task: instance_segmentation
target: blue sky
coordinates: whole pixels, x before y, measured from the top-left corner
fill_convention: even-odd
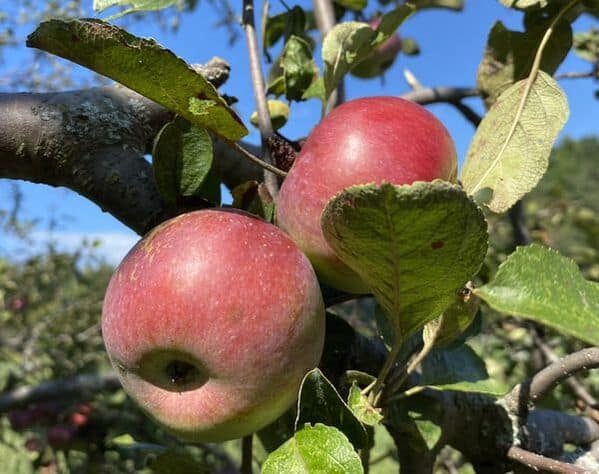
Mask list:
[[[402,36],[416,38],[423,52],[417,57],[401,57],[387,73],[383,84],[379,79],[366,81],[349,77],[346,88],[348,99],[376,95],[398,95],[407,91],[408,87],[403,78],[403,70],[408,69],[426,86],[474,86],[477,68],[484,50],[488,32],[495,21],[502,20],[510,29],[521,29],[521,14],[501,6],[497,0],[466,0],[466,9],[460,13],[441,10],[426,10],[411,17],[400,30]],[[48,238],[47,225],[49,217],[58,223],[52,234],[70,248],[84,236],[103,241],[103,253],[115,263],[138,237],[111,216],[101,211],[97,206],[67,190],[21,182],[20,187],[24,194],[25,216],[41,220],[35,238],[39,243]],[[189,62],[203,62],[214,56],[221,56],[232,64],[231,78],[222,90],[241,99],[236,108],[246,123],[254,107],[243,35],[232,49],[228,45],[226,32],[214,26],[218,19],[214,8],[206,2],[201,2],[195,13],[183,15],[178,33],[169,33],[158,28],[151,15],[130,25],[130,32],[142,36],[151,36]],[[599,87],[588,80],[562,80],[560,84],[566,92],[570,103],[571,115],[562,135],[576,138],[597,133],[599,129],[599,102],[593,98],[593,91]],[[473,127],[451,106],[439,104],[429,108],[448,128],[455,141],[460,159],[464,157],[473,133]],[[292,105],[290,123],[281,131],[290,138],[306,135],[319,119],[320,108],[316,100]],[[12,70],[20,62],[29,60],[29,53],[20,48],[7,51],[4,63],[0,63],[0,75]],[[590,66],[571,53],[559,72],[586,71]],[[586,30],[597,23],[591,16],[584,16],[575,23],[575,31]],[[7,236],[0,236],[0,254],[14,251],[14,243]],[[9,182],[0,180],[0,200],[9,196]],[[276,13],[284,9],[278,0],[271,0],[271,11]],[[468,103],[482,113],[480,100],[471,98]],[[258,134],[253,131],[248,140],[257,142]],[[301,1],[299,5],[309,8],[309,2]],[[21,41],[28,31],[21,31]],[[241,2],[235,1],[230,2],[235,6]]]

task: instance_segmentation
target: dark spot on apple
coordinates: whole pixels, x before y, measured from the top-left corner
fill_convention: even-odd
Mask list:
[[[442,248],[444,246],[444,242],[442,241],[435,241],[431,243],[431,248],[435,250],[438,249]]]

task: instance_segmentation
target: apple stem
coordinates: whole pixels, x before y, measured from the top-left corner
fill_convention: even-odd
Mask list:
[[[262,161],[269,165],[272,163],[269,150],[266,144],[267,139],[274,133],[268,108],[265,90],[265,84],[262,71],[255,24],[254,4],[253,0],[243,0],[242,20],[246,38],[250,67],[250,72],[254,95],[256,100],[256,107],[257,111],[259,128],[261,136],[261,149]],[[264,171],[264,181],[268,190],[275,199],[279,188],[277,173],[263,165]]]
[[[253,434],[251,434],[242,438],[242,455],[241,474],[252,474],[253,452]]]

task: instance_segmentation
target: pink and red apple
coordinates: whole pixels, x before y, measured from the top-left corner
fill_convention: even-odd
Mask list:
[[[337,107],[312,131],[283,183],[278,197],[277,222],[291,237],[310,259],[322,281],[335,288],[354,293],[363,293],[369,290],[356,273],[339,260],[324,238],[320,224],[321,213],[329,200],[345,188],[359,184],[390,182],[397,185],[410,184],[416,181],[430,181],[437,178],[452,181],[456,180],[457,164],[455,147],[449,134],[441,122],[424,108],[412,102],[394,97],[373,97],[351,101]]]
[[[162,224],[148,234],[130,251],[112,277],[104,300],[102,330],[107,351],[125,389],[149,415],[167,430],[183,439],[198,442],[213,442],[242,437],[259,429],[273,421],[293,404],[303,375],[318,364],[324,344],[324,308],[318,282],[309,261],[280,229],[248,214],[236,211],[204,210],[184,214]]]

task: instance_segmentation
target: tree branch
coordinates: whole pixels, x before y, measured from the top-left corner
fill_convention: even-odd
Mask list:
[[[121,386],[116,374],[110,374],[101,375],[81,375],[65,379],[58,379],[45,382],[35,386],[29,386],[21,387],[12,391],[0,394],[0,413],[7,412],[26,405],[43,400],[73,397],[81,397],[87,394],[95,394],[101,391],[116,390]]]
[[[553,459],[545,457],[541,455],[530,452],[516,446],[512,446],[508,451],[507,456],[510,459],[536,471],[542,470],[548,472],[562,474],[585,474],[587,471],[579,467]]]
[[[548,391],[561,382],[571,376],[580,371],[599,367],[599,347],[593,347],[584,349],[575,353],[566,356],[551,364],[540,371],[528,381],[516,386],[506,398],[509,409],[514,413],[524,417],[527,408],[529,404],[534,404],[542,398]]]
[[[270,165],[272,162],[269,149],[267,145],[267,141],[274,133],[267,103],[265,88],[255,27],[255,22],[254,5],[253,0],[243,0],[243,14],[242,19],[245,32],[250,64],[250,73],[254,95],[256,102],[258,121],[261,137],[261,159],[265,162]],[[269,192],[275,199],[279,189],[277,177],[272,171],[264,170],[264,181]]]

